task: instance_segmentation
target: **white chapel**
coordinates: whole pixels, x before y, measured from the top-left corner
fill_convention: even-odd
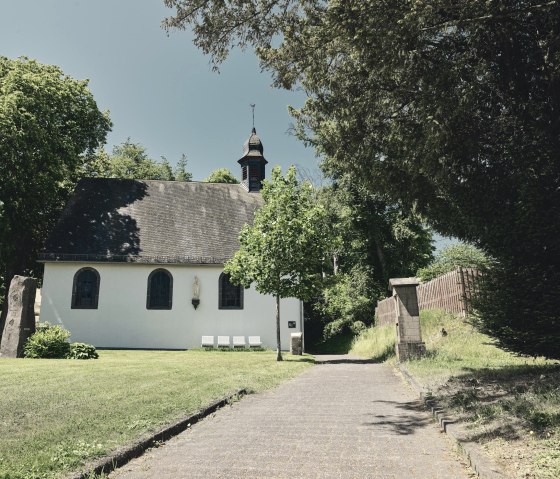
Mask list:
[[[238,237],[243,225],[252,222],[255,212],[262,204],[260,192],[267,162],[263,155],[263,146],[254,129],[244,145],[242,158],[238,160],[241,172],[241,184],[90,178],[80,181],[39,258],[45,265],[40,320],[60,325],[71,332],[71,341],[87,342],[97,347],[152,349],[187,349],[201,347],[201,336],[260,336],[264,347],[276,348],[275,302],[274,297],[260,294],[252,287],[247,289],[231,284],[222,266],[239,248]],[[289,348],[290,333],[303,331],[303,304],[295,298],[281,300],[281,335],[283,348]]]

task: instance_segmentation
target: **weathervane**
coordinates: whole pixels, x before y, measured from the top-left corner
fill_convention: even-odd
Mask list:
[[[255,119],[254,121],[255,113],[255,108],[256,104],[250,104],[250,105],[252,109],[252,115],[253,125],[253,129],[255,126]]]

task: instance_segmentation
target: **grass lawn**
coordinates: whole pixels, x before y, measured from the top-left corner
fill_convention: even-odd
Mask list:
[[[296,357],[285,354],[285,361],[278,363],[273,352],[165,351],[117,351],[101,350],[98,360],[41,360],[25,359],[0,361],[0,479],[29,479],[58,477],[69,471],[78,469],[87,459],[102,455],[182,416],[192,413],[212,401],[242,388],[257,392],[272,387],[301,372],[313,362],[309,356]]]
[[[405,366],[419,382],[435,396],[439,402],[466,426],[472,440],[479,442],[502,467],[509,477],[528,479],[560,479],[560,363],[553,361],[519,357],[496,348],[488,337],[479,333],[459,318],[441,311],[421,311],[422,335],[427,347],[427,356],[420,360],[406,362]],[[396,364],[394,353],[395,335],[394,325],[367,330],[354,343],[350,353]],[[442,326],[448,332],[447,337],[441,334]]]

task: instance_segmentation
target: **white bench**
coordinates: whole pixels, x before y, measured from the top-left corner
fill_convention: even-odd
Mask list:
[[[246,344],[245,337],[243,336],[233,336],[233,348],[246,348]]]
[[[250,336],[248,337],[249,347],[252,348],[258,348],[262,347],[262,344],[260,336]]]
[[[201,347],[206,348],[213,348],[214,346],[214,336],[202,336]]]
[[[218,340],[217,345],[218,348],[230,348],[230,337],[228,336],[218,336]]]

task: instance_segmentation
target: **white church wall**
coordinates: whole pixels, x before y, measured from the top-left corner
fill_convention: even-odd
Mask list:
[[[46,263],[42,293],[41,320],[60,325],[71,332],[71,341],[86,342],[98,347],[174,349],[199,348],[202,335],[221,335],[260,336],[264,347],[276,349],[275,298],[257,293],[253,287],[244,290],[244,308],[240,310],[219,310],[218,305],[218,281],[223,267],[213,266],[125,264],[101,264],[61,263]],[[98,309],[71,309],[71,302],[74,273],[86,266],[95,268],[100,276]],[[173,275],[173,298],[171,310],[150,310],[146,309],[147,281],[150,273],[161,266]],[[281,333],[282,349],[289,349],[290,333],[302,331],[301,304],[296,298],[281,299]],[[196,275],[200,280],[200,303],[196,311],[192,304],[192,285]],[[288,321],[295,321],[296,328],[288,328]]]

